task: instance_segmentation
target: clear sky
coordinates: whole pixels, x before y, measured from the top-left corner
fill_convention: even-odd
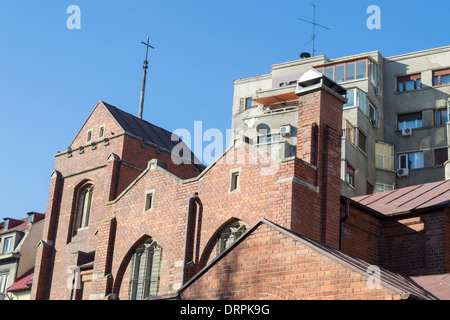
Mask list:
[[[313,20],[313,3],[317,5],[316,22],[332,29],[317,28],[316,55],[325,54],[331,58],[378,50],[384,57],[442,46],[450,45],[448,19],[450,1],[384,0],[333,1],[329,0],[229,0],[225,1],[189,0],[131,0],[57,0],[0,0],[0,217],[23,218],[30,211],[45,212],[55,153],[66,149],[98,101],[102,100],[137,116],[142,77],[142,64],[145,57],[145,47],[139,43],[149,36],[151,43],[156,49],[151,51],[144,114],[144,119],[171,131],[181,128],[193,130],[194,121],[202,121],[203,129],[215,128],[224,132],[231,127],[231,112],[233,93],[233,80],[268,73],[273,64],[298,59],[301,52],[312,50],[311,36],[312,26],[297,19]],[[370,30],[365,23],[370,16],[366,11],[370,5],[377,5],[381,10],[381,29]],[[67,28],[67,9],[71,4],[80,7],[81,30]]]

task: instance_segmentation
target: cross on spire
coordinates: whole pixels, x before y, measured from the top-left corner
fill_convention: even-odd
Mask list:
[[[148,49],[150,48],[155,49],[154,47],[149,44],[149,37],[147,37],[147,42],[140,41],[140,42],[146,46],[146,59],[145,59],[143,68],[144,70],[143,80],[141,92],[139,110],[138,118],[142,119],[143,115],[144,100],[145,92],[146,80],[147,76],[148,62]]]

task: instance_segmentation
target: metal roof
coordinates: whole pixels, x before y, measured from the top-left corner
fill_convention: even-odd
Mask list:
[[[166,150],[172,152],[179,143],[183,143],[183,148],[178,148],[182,150],[190,150],[179,137],[168,131],[152,124],[129,113],[123,111],[105,102],[101,101],[125,132],[131,134]],[[181,156],[191,159],[191,163],[198,164],[202,164],[191,151],[191,155],[180,154]]]
[[[413,186],[386,192],[352,198],[352,201],[376,211],[384,215],[393,215],[401,213],[405,213],[433,207],[441,205],[450,205],[450,180],[436,182]]]

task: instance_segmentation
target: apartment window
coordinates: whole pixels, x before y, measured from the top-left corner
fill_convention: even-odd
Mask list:
[[[402,114],[397,116],[398,128],[398,130],[403,130],[407,128],[413,129],[416,128],[421,128],[422,126],[422,112],[415,112],[417,113]]]
[[[8,230],[9,224],[9,219],[5,219],[4,222],[3,230]]]
[[[246,109],[252,107],[253,105],[253,99],[250,97],[249,97],[245,99],[245,107]]]
[[[259,136],[258,139],[258,144],[269,143],[275,142],[279,142],[280,140],[280,134],[270,134],[272,135]]]
[[[149,239],[137,247],[134,252],[132,258],[131,276],[129,291],[129,300],[143,300],[150,296],[155,296],[158,292],[158,288],[160,277],[161,261],[162,249],[156,242],[151,239]]]
[[[216,253],[218,256],[224,251],[240,237],[248,228],[248,227],[243,221],[237,220],[225,227],[219,234],[217,238]]]
[[[358,128],[358,146],[362,152],[367,153],[366,148],[366,137],[362,131]]]
[[[413,153],[403,154],[399,155],[399,168],[402,169],[417,169],[424,168],[424,161],[423,152],[417,152]]]
[[[146,193],[145,198],[145,206],[144,211],[152,210],[153,208],[154,191],[150,191]]]
[[[0,271],[0,293],[6,293],[7,285],[8,284],[9,272],[8,270],[4,270]]]
[[[376,157],[376,167],[379,168],[389,170],[393,170],[394,168],[394,150],[393,146],[388,145],[380,143],[376,143],[375,149]]]
[[[28,224],[31,224],[33,222],[34,218],[34,214],[30,213],[28,217]]]
[[[355,172],[354,168],[347,163],[346,170],[345,181],[350,185],[354,187],[355,179]]]
[[[344,106],[344,108],[348,108],[356,106],[360,108],[363,113],[369,117],[368,108],[369,103],[367,93],[364,92],[356,88],[352,88],[347,91],[347,97],[348,101],[347,102]]]
[[[450,69],[447,69],[443,70],[433,71],[433,85],[436,86],[447,84],[450,84]]]
[[[394,186],[392,185],[380,183],[376,183],[375,189],[375,193],[385,192],[394,190]]]
[[[443,165],[448,159],[448,148],[442,148],[440,149],[436,149],[434,150],[435,160],[435,166],[443,166]]]
[[[3,254],[5,254],[11,252],[13,250],[12,241],[13,243],[13,238],[12,236],[4,239],[3,250]]]
[[[435,110],[435,115],[434,119],[435,121],[435,125],[441,125],[445,124],[450,121],[449,120],[448,114],[448,110],[446,107],[445,109],[441,109]]]
[[[361,60],[345,62],[327,66],[317,67],[316,70],[320,72],[329,78],[336,82],[340,82],[366,78],[368,73],[368,59],[361,59]]]
[[[93,185],[88,185],[81,190],[78,195],[76,226],[76,230],[77,229],[85,228],[89,226],[89,221],[91,209],[92,202],[92,198],[94,187]]]
[[[239,191],[240,189],[240,170],[238,171],[231,172],[230,187],[229,191],[231,192],[235,191]]]
[[[416,75],[411,75],[399,77],[397,79],[397,91],[400,92],[410,91],[420,89],[422,88],[421,81],[421,74],[414,74]]]

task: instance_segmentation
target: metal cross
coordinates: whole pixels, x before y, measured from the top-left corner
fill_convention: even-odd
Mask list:
[[[150,48],[155,49],[154,47],[149,44],[149,37],[147,37],[147,41],[146,43],[141,41],[141,43],[145,45],[146,47],[146,59],[145,59],[143,68],[144,70],[143,80],[141,92],[140,103],[139,108],[139,112],[138,116],[141,120],[143,116],[143,114],[144,100],[146,83],[148,64],[148,49]]]

